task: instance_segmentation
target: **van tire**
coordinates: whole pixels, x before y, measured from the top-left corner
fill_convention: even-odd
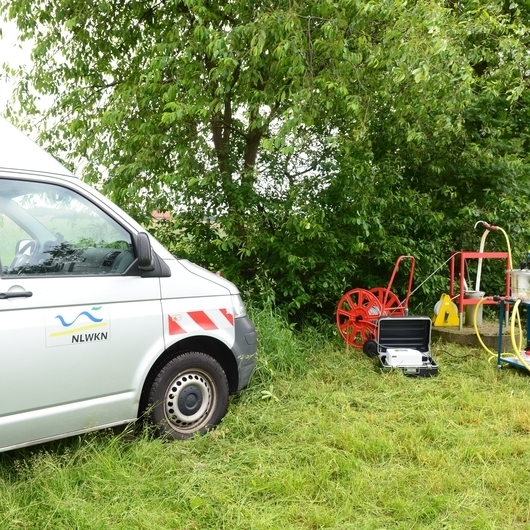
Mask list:
[[[148,409],[150,418],[158,430],[159,435],[172,439],[186,439],[198,433],[202,434],[219,424],[226,412],[228,406],[229,388],[226,375],[219,363],[205,353],[199,352],[186,352],[172,359],[160,369],[151,386],[148,401]]]

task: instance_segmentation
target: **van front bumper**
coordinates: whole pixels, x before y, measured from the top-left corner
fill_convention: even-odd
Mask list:
[[[255,326],[249,318],[246,316],[235,319],[235,341],[232,349],[238,364],[239,378],[237,392],[246,387],[256,366],[257,358],[257,332]]]

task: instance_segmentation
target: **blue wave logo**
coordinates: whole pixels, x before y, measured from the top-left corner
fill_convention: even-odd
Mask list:
[[[61,323],[63,327],[69,327],[73,325],[80,317],[84,315],[85,316],[95,323],[99,323],[103,321],[103,318],[99,319],[87,311],[83,311],[77,315],[73,321],[69,323],[65,321],[64,316],[60,315],[55,316],[56,320],[57,318]],[[102,307],[101,306],[99,307],[93,307],[92,310],[98,310]]]

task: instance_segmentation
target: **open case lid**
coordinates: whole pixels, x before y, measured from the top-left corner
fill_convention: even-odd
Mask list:
[[[429,317],[395,316],[397,317],[381,317],[378,321],[378,346],[380,354],[386,352],[386,348],[405,348],[412,349],[427,353],[430,351],[431,330],[432,322]]]

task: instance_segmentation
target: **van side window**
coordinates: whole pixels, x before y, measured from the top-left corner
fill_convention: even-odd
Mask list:
[[[0,259],[3,277],[45,275],[96,275],[123,274],[134,261],[131,235],[108,215],[82,196],[66,188],[45,183],[14,180],[4,180],[0,192]]]

